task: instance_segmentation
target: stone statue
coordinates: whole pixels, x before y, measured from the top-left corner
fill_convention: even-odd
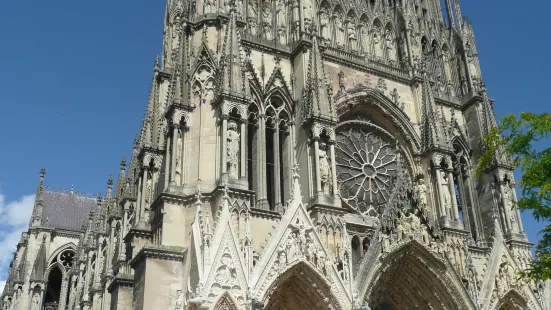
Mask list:
[[[254,36],[258,35],[257,34],[257,2],[253,1],[248,1],[247,4],[247,19],[248,31],[249,35]]]
[[[34,294],[31,301],[31,310],[39,310],[40,306],[40,297],[39,293],[34,293]]]
[[[354,21],[352,20],[350,20],[348,24],[348,33],[349,47],[351,51],[357,51],[358,48],[357,43],[356,25]]]
[[[335,24],[336,44],[337,46],[344,47],[345,43],[345,34],[343,20],[340,14],[336,14],[334,21],[335,20],[334,26]]]
[[[237,124],[234,122],[229,122],[228,126],[227,137],[227,154],[228,176],[231,179],[238,179],[239,177],[238,171],[239,165],[240,141],[240,135],[237,131]]]
[[[380,36],[380,26],[376,25],[373,30],[373,38],[374,54],[375,60],[380,61],[384,59],[382,42],[379,41],[381,41]]]
[[[366,55],[366,57],[369,53],[369,35],[368,28],[366,25],[362,25],[360,32],[361,36],[362,53]]]
[[[325,42],[329,41],[331,37],[330,33],[329,24],[329,18],[326,11],[322,10],[320,14],[320,32],[321,36]]]
[[[293,39],[296,41],[298,41],[300,37],[300,15],[299,11],[300,5],[298,0],[293,0],[292,5],[292,11]]]
[[[286,5],[284,0],[278,0],[276,6],[276,15],[278,28],[284,28],[287,26],[286,17],[287,12],[286,11]]]
[[[451,217],[451,209],[452,205],[451,196],[450,189],[449,191],[448,177],[446,173],[442,171],[443,172],[440,172],[442,176],[442,181],[441,186],[442,190],[442,194],[444,205],[446,212],[446,216]]]
[[[385,39],[389,62],[392,64],[396,62],[396,52],[394,40],[392,33],[390,29],[387,29],[385,33]]]
[[[150,202],[151,198],[152,186],[152,178],[147,173],[148,178],[146,182],[146,192],[144,193],[145,197],[145,207],[149,207]]]
[[[183,309],[184,303],[184,296],[181,290],[178,290],[177,292],[178,296],[175,303],[175,310],[179,310]]]
[[[322,190],[325,195],[330,195],[331,193],[331,187],[332,183],[331,170],[327,155],[325,150],[320,150],[319,153],[319,168],[321,184]]]
[[[270,2],[266,2],[263,6],[262,13],[263,20],[262,25],[262,29],[266,40],[272,40],[273,38],[273,30],[272,17],[271,4]]]
[[[308,29],[311,24],[312,20],[312,0],[306,0],[304,1],[303,2],[303,12],[305,27],[305,29]]]
[[[183,146],[182,138],[178,135],[176,146],[175,155],[176,153],[176,166],[175,168],[176,174],[182,174],[182,168],[181,170],[182,160],[182,144]]]
[[[417,189],[419,208],[424,211],[427,206],[427,188],[424,182],[424,179],[420,178],[417,185]]]

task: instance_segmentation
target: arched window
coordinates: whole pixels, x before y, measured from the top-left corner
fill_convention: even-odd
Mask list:
[[[46,309],[49,307],[52,307],[52,309],[57,309],[60,302],[60,297],[63,279],[63,273],[57,265],[50,270],[48,277],[48,281],[45,296],[44,304]]]
[[[351,243],[352,253],[352,266],[355,266],[361,261],[362,253],[361,254],[360,240],[359,238],[356,234],[352,239]]]

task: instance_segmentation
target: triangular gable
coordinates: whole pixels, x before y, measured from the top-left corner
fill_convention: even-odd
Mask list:
[[[214,60],[212,51],[209,48],[203,41],[199,48],[194,61],[191,67],[192,69],[191,73],[187,76],[190,78],[194,76],[198,68],[204,65],[209,67],[212,70],[211,73],[214,74],[217,68],[216,63],[218,62]]]
[[[279,92],[283,94],[282,99],[286,99],[291,101],[293,97],[292,94],[284,77],[280,66],[276,66],[265,87],[265,93],[268,98],[272,93]],[[289,105],[292,106],[292,102],[288,102]]]
[[[307,264],[324,279],[341,305],[350,302],[350,294],[345,285],[338,274],[338,270],[332,260],[332,256],[323,244],[305,207],[302,203],[297,172],[294,173],[293,199],[287,211],[284,215],[273,237],[266,247],[265,251],[261,256],[253,272],[250,287],[254,296],[259,300],[264,300],[268,290],[278,276],[300,263]]]
[[[248,285],[247,276],[244,266],[238,240],[232,227],[227,196],[225,195],[222,209],[214,233],[211,249],[216,249],[216,252],[211,253],[210,260],[210,264],[204,264],[204,281],[201,281],[202,287],[201,295],[206,298],[206,305],[212,304],[220,294],[226,291],[230,291],[237,301],[243,305],[245,300]]]

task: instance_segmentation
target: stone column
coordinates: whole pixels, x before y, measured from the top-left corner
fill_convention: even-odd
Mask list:
[[[173,148],[172,137],[169,135],[166,142],[167,143],[166,158],[164,168],[165,174],[163,187],[166,188],[170,181],[171,168],[171,164],[173,160],[171,154],[172,151],[173,153]],[[162,188],[161,191],[163,190]]]
[[[223,116],[222,117],[222,126],[221,138],[222,142],[221,151],[221,176],[222,178],[226,178],[227,172],[227,163],[228,165],[227,158],[227,116],[225,115]]]
[[[506,230],[507,232],[512,230],[510,222],[510,211],[508,207],[505,199],[505,191],[503,182],[500,182],[499,185],[501,196],[501,200],[504,211],[505,218]]]
[[[413,61],[413,57],[411,47],[411,40],[410,36],[411,28],[410,30],[407,26],[406,28],[406,37],[405,35],[406,42],[407,52],[406,50],[409,59],[408,60],[409,65],[412,69],[414,65]]]
[[[180,165],[180,176],[179,185],[184,185],[186,181],[186,170],[183,164],[186,162],[186,158],[187,159],[185,150],[186,150],[185,144],[186,142],[188,131],[188,127],[180,127],[180,130],[182,142],[182,149],[178,150],[182,153],[180,161],[178,164]]]
[[[144,181],[140,176],[138,179],[138,183],[137,194],[138,192],[136,203],[135,211],[134,219],[135,217],[134,224],[135,224],[139,222],[140,218],[140,213],[141,203],[143,195],[142,188],[142,183],[144,183]]]
[[[259,115],[258,124],[259,122],[259,127],[257,131],[258,136],[257,141],[256,147],[258,156],[257,157],[257,164],[258,170],[257,175],[259,176],[258,185],[259,191],[257,200],[261,201],[262,205],[260,206],[263,208],[268,208],[266,193],[267,184],[266,169],[266,155],[265,148],[266,150],[265,135],[265,115]]]
[[[172,146],[172,154],[171,158],[172,164],[171,162],[170,177],[170,184],[171,184],[175,185],[176,179],[176,175],[175,177],[176,171],[176,163],[178,151],[177,148],[177,142],[179,134],[179,125],[175,124],[173,125]]]
[[[247,166],[246,157],[246,144],[247,140],[246,129],[246,121],[247,120],[243,119],[240,125],[240,175],[241,173],[240,178],[247,178],[247,174],[246,170]]]
[[[332,177],[333,187],[333,194],[334,196],[338,196],[338,192],[337,175],[336,167],[335,148],[335,141],[331,140],[329,144],[330,146],[331,166]]]
[[[274,120],[273,142],[273,146],[274,170],[274,203],[276,208],[281,206],[281,196],[280,167],[280,163],[279,140],[279,127],[278,120]]]
[[[108,248],[108,253],[107,257],[106,270],[110,273],[111,273],[112,263],[113,258],[112,255],[114,251],[116,245],[114,242],[114,234],[116,222],[113,220],[111,223],[110,235],[109,240],[110,240]]]
[[[450,193],[451,200],[452,206],[453,220],[455,221],[459,221],[459,214],[457,202],[457,198],[455,192],[454,180],[453,176],[453,172],[450,168],[450,170],[448,170],[448,185]]]
[[[517,206],[517,196],[516,192],[515,185],[513,182],[511,185],[511,190],[513,199],[514,207],[516,213],[516,217],[518,228],[519,233],[523,233],[524,231],[521,216],[519,209]]]
[[[321,183],[319,163],[319,137],[315,137],[313,138],[314,144],[314,167],[316,182],[316,193],[318,193],[322,192]]]
[[[84,286],[83,291],[83,296],[82,300],[85,301],[89,301],[89,295],[88,295],[90,283],[93,276],[93,272],[89,269],[91,269],[91,252],[87,252],[87,258],[86,273]]]
[[[442,179],[441,173],[442,171],[440,167],[436,167],[435,172],[436,170],[436,175],[437,185],[439,197],[440,207],[441,217],[446,217],[447,219],[447,215],[446,208],[443,196]]]
[[[61,290],[59,298],[58,310],[66,310],[67,300],[67,294],[69,282],[69,278],[65,273],[62,278]]]
[[[127,233],[126,228],[128,224],[128,213],[129,211],[126,207],[123,213],[123,219],[122,226],[119,232],[120,235],[119,250],[118,252],[119,254],[118,260],[123,260],[125,259],[125,255],[123,249],[124,242],[122,241],[126,234]]]
[[[76,283],[77,277],[78,276],[74,275],[71,277],[71,281],[70,285],[71,289],[69,297],[69,310],[74,310],[75,296],[77,293],[75,287],[76,289]]]

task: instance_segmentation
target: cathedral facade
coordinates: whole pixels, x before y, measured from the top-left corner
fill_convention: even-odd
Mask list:
[[[32,218],[16,249],[0,304],[1,310],[70,310],[245,309],[258,310],[331,309],[338,310],[381,309],[551,309],[551,284],[520,279],[517,275],[533,258],[516,203],[514,168],[508,159],[496,157],[491,168],[477,176],[475,167],[485,147],[482,139],[496,124],[492,102],[482,80],[472,26],[462,15],[459,0],[167,0],[162,57],[155,59],[148,106],[128,164],[123,157],[116,182],[110,176],[105,194],[94,197],[45,187],[45,170],[41,171]]]

